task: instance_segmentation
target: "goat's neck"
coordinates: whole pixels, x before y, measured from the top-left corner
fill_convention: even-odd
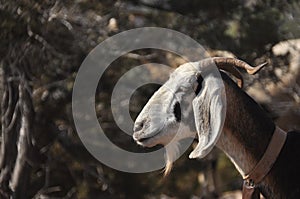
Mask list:
[[[223,75],[224,82],[226,90],[227,108],[227,112],[223,132],[217,144],[218,147],[226,153],[239,171],[243,176],[251,171],[263,155],[268,145],[274,131],[275,127],[274,123],[268,117],[258,104],[243,91],[236,86],[227,76]]]

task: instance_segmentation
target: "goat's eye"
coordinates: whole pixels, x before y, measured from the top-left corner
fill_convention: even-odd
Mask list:
[[[180,122],[181,120],[181,111],[179,102],[176,102],[174,106],[173,112],[175,116],[177,122]]]
[[[202,88],[203,77],[200,75],[197,77],[197,86],[195,90],[195,94],[198,95],[198,94]]]

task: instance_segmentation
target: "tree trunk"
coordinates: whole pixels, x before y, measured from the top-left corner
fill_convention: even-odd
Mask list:
[[[17,145],[18,153],[15,164],[14,171],[13,170],[10,186],[14,194],[15,198],[26,198],[26,192],[29,179],[30,167],[27,161],[27,159],[29,156],[30,149],[32,145],[31,142],[31,138],[30,134],[32,130],[33,113],[33,109],[31,97],[31,90],[27,82],[23,76],[19,85],[19,99],[21,118],[21,123]]]
[[[18,135],[19,127],[18,123],[20,116],[18,101],[18,88],[14,82],[8,80],[12,75],[11,69],[8,67],[3,67],[3,94],[1,108],[2,135],[0,167],[0,185],[1,193],[2,197],[8,198],[11,193],[11,190],[9,186],[9,183],[14,166],[14,164],[17,154],[17,150],[16,143]]]
[[[2,136],[0,164],[0,198],[26,198],[26,187],[29,183],[30,171],[30,166],[27,161],[32,144],[31,143],[32,123],[34,117],[34,113],[31,96],[31,89],[25,76],[25,72],[20,69],[21,67],[17,68],[13,63],[10,67],[9,65],[3,67],[3,89],[1,121],[2,121]]]

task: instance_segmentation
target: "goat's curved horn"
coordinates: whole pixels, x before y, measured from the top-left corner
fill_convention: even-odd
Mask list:
[[[246,70],[248,74],[254,75],[255,74],[264,67],[267,63],[267,62],[264,63],[254,67],[241,60],[235,58],[217,57],[212,58],[212,59],[219,69],[226,71],[230,73],[237,78],[237,83],[240,88],[244,87],[243,86],[243,78],[241,74],[235,67],[242,68]],[[207,61],[202,62],[202,66],[206,67],[205,66],[210,64],[209,59],[207,59]]]
[[[255,74],[263,68],[267,63],[267,62],[264,63],[254,67],[241,60],[233,58],[218,57],[214,57],[213,60],[219,68],[219,66],[227,66],[231,67],[233,66],[245,69],[246,70],[248,74],[254,75]]]

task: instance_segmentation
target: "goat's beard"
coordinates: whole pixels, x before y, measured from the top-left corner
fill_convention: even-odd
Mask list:
[[[173,164],[174,161],[176,160],[179,153],[179,143],[176,141],[174,141],[165,146],[166,151],[165,155],[165,159],[166,165],[164,171],[164,176],[167,176],[170,172],[172,168]]]

